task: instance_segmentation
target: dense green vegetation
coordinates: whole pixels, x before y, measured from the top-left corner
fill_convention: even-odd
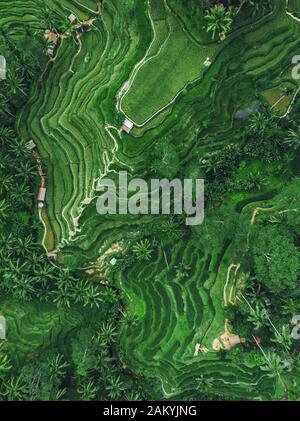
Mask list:
[[[144,0],[16,1],[13,8],[8,1],[0,0],[0,54],[7,58],[8,78],[0,83],[0,312],[7,320],[7,341],[0,341],[0,395],[2,400],[129,400],[152,399],[231,400],[299,400],[299,343],[291,337],[291,318],[300,312],[299,287],[300,186],[299,157],[300,142],[298,82],[291,77],[291,60],[300,50],[299,6],[296,1],[275,1]],[[133,177],[154,178],[204,178],[206,185],[206,213],[203,225],[188,228],[181,216],[98,215],[96,211],[97,181],[106,174],[117,180],[117,171],[127,169]],[[47,177],[46,207],[37,209],[36,197],[41,181],[36,157],[25,146],[33,138]],[[126,115],[136,124],[130,134],[118,131]],[[237,334],[242,342],[230,349],[223,336]],[[52,31],[57,43],[43,35],[46,29]],[[71,12],[77,17],[73,23],[68,18]]]

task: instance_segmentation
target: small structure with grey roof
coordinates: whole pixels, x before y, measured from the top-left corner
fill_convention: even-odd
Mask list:
[[[36,145],[33,140],[29,140],[26,145],[27,149],[30,151],[31,151],[36,148]]]
[[[5,340],[6,338],[6,320],[4,316],[0,315],[0,340]]]
[[[2,55],[0,55],[0,80],[5,80],[6,78],[6,60],[4,56]]]

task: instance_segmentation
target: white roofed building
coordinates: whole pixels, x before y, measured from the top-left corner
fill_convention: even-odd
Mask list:
[[[29,141],[26,145],[28,150],[30,150],[30,151],[36,148],[36,145],[33,140],[29,140]]]
[[[124,131],[129,134],[134,126],[134,123],[128,119],[126,118],[123,124],[122,129]]]
[[[75,22],[77,18],[76,19],[76,15],[74,15],[73,13],[69,15],[68,18],[71,23]]]

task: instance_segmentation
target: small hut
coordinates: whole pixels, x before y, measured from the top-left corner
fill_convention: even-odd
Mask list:
[[[110,265],[113,266],[115,266],[117,262],[117,260],[114,256],[110,261]]]
[[[56,48],[52,45],[48,48],[47,52],[47,56],[49,57],[53,57],[54,55],[54,48]]]
[[[123,124],[121,129],[124,131],[129,134],[134,126],[134,123],[128,119],[126,118]]]
[[[6,78],[6,60],[4,56],[2,55],[0,55],[0,80],[5,80]]]
[[[240,336],[236,335],[230,335],[228,339],[229,344],[231,348],[232,348],[237,345],[242,343],[242,338],[241,340]]]
[[[76,19],[76,15],[74,15],[73,13],[68,16],[68,20],[72,23],[76,21],[77,17]]]
[[[6,338],[6,320],[4,316],[0,315],[0,340],[5,340]]]
[[[53,252],[51,253],[47,253],[47,256],[49,260],[56,261],[57,259],[57,253]]]
[[[36,148],[36,145],[33,140],[29,140],[26,145],[27,149],[30,151],[31,151]]]
[[[39,190],[38,197],[38,201],[40,202],[44,202],[45,200],[46,193],[46,189],[45,187],[41,187]]]

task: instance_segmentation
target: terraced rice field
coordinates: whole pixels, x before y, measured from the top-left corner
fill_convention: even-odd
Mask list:
[[[126,91],[122,96],[120,103],[120,108],[135,124],[140,126],[150,119],[174,100],[179,93],[191,82],[201,77],[205,69],[205,61],[207,57],[213,58],[217,50],[217,45],[207,46],[199,44],[185,31],[179,19],[174,16],[164,1],[159,3],[157,2],[149,3],[149,16],[151,20],[153,32],[153,36],[152,43],[146,55],[142,60],[135,68],[130,78],[126,83],[128,87]]]
[[[35,84],[28,104],[18,119],[19,135],[25,139],[34,139],[48,172],[47,208],[39,213],[44,230],[43,244],[47,252],[57,251],[66,254],[79,253],[89,262],[93,262],[114,244],[123,239],[134,238],[142,225],[155,223],[155,217],[115,216],[98,217],[95,205],[97,179],[120,169],[128,169],[132,175],[148,176],[150,153],[156,141],[167,134],[173,139],[181,160],[186,163],[196,150],[200,155],[232,142],[231,133],[234,112],[265,96],[271,103],[279,97],[272,91],[285,83],[295,83],[290,76],[291,57],[300,52],[300,24],[292,13],[298,14],[296,1],[287,6],[286,0],[277,0],[274,11],[268,15],[234,30],[223,44],[200,45],[169,10],[168,2],[147,1],[137,0],[134,14],[129,17],[119,0],[104,1],[104,10],[89,30],[64,39],[40,79]],[[271,398],[275,382],[247,365],[236,364],[228,354],[225,362],[212,347],[213,341],[225,332],[224,298],[236,280],[233,274],[227,277],[229,265],[236,263],[234,246],[227,241],[219,251],[202,251],[190,234],[177,244],[166,238],[164,247],[169,263],[167,267],[163,251],[159,246],[149,264],[135,264],[118,278],[118,285],[124,292],[127,307],[137,316],[137,324],[124,326],[121,345],[130,368],[137,374],[159,380],[164,397],[174,397],[194,391],[198,375],[207,374],[214,379],[214,391],[244,399]],[[0,0],[1,20],[18,36],[18,25],[22,19],[38,28],[34,1],[16,0],[13,15],[10,2]],[[95,17],[97,8],[93,0],[48,0],[48,4],[63,16],[74,12],[82,21]],[[115,106],[119,106],[138,126],[130,135],[120,133],[114,124]],[[237,218],[250,220],[251,214],[259,199],[243,193],[237,198],[227,198],[233,209],[247,199],[249,204],[237,213]],[[190,275],[182,281],[175,281],[176,266],[182,262],[190,267]],[[38,342],[47,342],[47,326],[41,328],[36,320]],[[61,332],[68,334],[74,324],[60,319],[64,326]],[[208,351],[194,355],[196,343],[201,343]],[[207,56],[212,58],[213,64],[207,69],[203,64]],[[47,325],[47,308],[41,317]],[[50,329],[56,330],[52,319]],[[286,103],[282,113],[290,106]]]

